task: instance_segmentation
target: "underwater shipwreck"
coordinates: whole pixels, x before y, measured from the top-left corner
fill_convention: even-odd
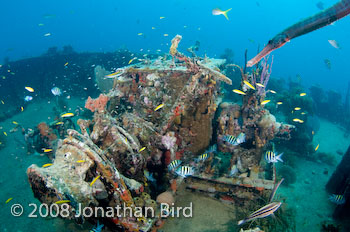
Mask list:
[[[87,221],[93,224],[102,223],[111,231],[158,231],[166,222],[168,217],[162,217],[160,204],[176,205],[178,188],[183,185],[185,191],[196,191],[214,198],[232,202],[247,212],[252,212],[264,205],[278,182],[274,165],[266,162],[263,155],[267,148],[272,146],[270,141],[276,138],[288,140],[295,126],[278,122],[275,117],[263,106],[269,100],[265,99],[271,68],[267,58],[261,61],[255,69],[248,73],[241,67],[241,90],[242,104],[238,104],[222,101],[221,85],[231,85],[232,81],[219,71],[227,67],[237,67],[221,59],[214,59],[185,56],[176,49],[182,38],[178,35],[172,40],[169,55],[153,59],[143,59],[138,63],[119,68],[113,73],[100,66],[95,66],[95,78],[102,95],[95,99],[88,98],[84,107],[94,113],[93,119],[77,119],[80,130],[68,129],[63,140],[52,138],[53,149],[52,164],[39,167],[33,163],[26,172],[35,197],[47,205],[64,203],[68,205],[68,212],[67,220],[74,220],[80,224]],[[80,216],[78,204],[93,209],[113,207],[130,207],[136,210],[142,209],[138,216],[131,213],[113,217],[103,215],[91,217]],[[146,206],[154,209],[155,215],[148,215],[145,211]],[[230,143],[227,137],[243,139],[235,144]],[[216,153],[226,154],[227,163],[222,160]],[[248,87],[245,82],[252,83]]]

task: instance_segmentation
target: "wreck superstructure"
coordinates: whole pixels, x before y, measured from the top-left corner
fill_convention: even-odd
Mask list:
[[[176,50],[182,37],[178,35],[172,41],[170,52],[171,57],[160,57],[154,60],[142,59],[140,63],[118,69],[112,74],[99,65],[95,69],[96,81],[103,94],[97,99],[88,99],[85,107],[95,113],[92,120],[78,119],[81,132],[69,129],[67,138],[59,142],[52,165],[46,167],[30,166],[27,172],[35,197],[41,201],[50,204],[64,200],[69,204],[70,220],[76,217],[78,203],[92,208],[103,207],[129,206],[137,211],[136,207],[152,207],[157,214],[151,216],[143,214],[139,217],[128,215],[110,218],[106,217],[81,218],[77,221],[102,222],[112,230],[141,231],[150,231],[162,225],[164,219],[160,217],[159,203],[170,201],[176,196],[176,184],[185,184],[188,188],[208,192],[213,192],[238,198],[253,200],[273,189],[276,174],[270,169],[261,168],[263,149],[269,140],[277,136],[288,138],[292,126],[276,122],[275,118],[260,104],[264,99],[265,90],[253,91],[247,90],[242,105],[223,103],[220,94],[220,83],[232,84],[231,80],[219,71],[224,68],[225,60],[213,59],[189,58]],[[218,159],[212,151],[209,159],[204,162],[193,162],[212,143],[218,144],[218,150],[231,154],[230,167],[236,165],[238,169],[237,175],[231,176],[226,172],[218,172]],[[167,166],[174,160],[181,160],[183,164],[193,166],[196,170],[194,175],[185,180],[168,171]],[[233,147],[223,142],[222,137],[226,135],[238,136],[239,132],[246,135],[246,143]],[[145,173],[154,173],[155,187],[150,185],[150,178]],[[156,203],[155,196],[164,192],[168,199],[159,198]],[[251,78],[242,72],[242,81]],[[217,129],[212,126],[214,118],[218,123]],[[258,75],[265,75],[263,69]],[[273,173],[268,178],[266,173]]]

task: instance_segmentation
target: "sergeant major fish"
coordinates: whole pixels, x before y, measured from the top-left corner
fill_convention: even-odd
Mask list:
[[[171,171],[176,169],[182,162],[181,160],[173,160],[168,166],[168,170]]]
[[[197,162],[204,161],[206,161],[209,157],[208,153],[204,153],[202,154],[194,160]]]
[[[340,195],[332,194],[329,198],[330,201],[338,205],[344,204],[345,203],[345,199],[343,195]]]
[[[271,151],[266,151],[265,156],[266,161],[269,163],[277,163],[278,161],[283,162],[283,159],[282,161],[281,156],[284,154],[282,153],[278,155],[275,152]]]
[[[223,137],[223,141],[230,143],[230,144],[235,146],[245,142],[245,135],[244,133],[240,133],[237,137],[230,135],[226,135]]]
[[[180,176],[185,177],[183,178],[190,176],[194,174],[194,168],[189,166],[183,166],[179,167],[176,171],[176,175],[177,174]]]

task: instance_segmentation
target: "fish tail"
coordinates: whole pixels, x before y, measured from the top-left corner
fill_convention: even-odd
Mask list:
[[[231,10],[233,9],[231,8],[223,12],[223,14],[228,21],[229,19],[227,13]]]
[[[278,161],[283,162],[282,158],[281,158],[284,153],[279,154],[276,158],[276,160],[280,160]]]

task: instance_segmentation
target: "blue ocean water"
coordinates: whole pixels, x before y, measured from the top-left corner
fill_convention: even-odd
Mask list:
[[[168,53],[171,39],[178,34],[184,36],[178,49],[183,51],[200,40],[200,48],[197,55],[204,57],[219,58],[228,47],[234,52],[234,63],[244,65],[244,52],[248,48],[248,59],[253,58],[274,35],[300,20],[321,11],[317,6],[318,0],[301,1],[251,0],[186,1],[182,0],[164,1],[122,1],[102,0],[22,1],[15,0],[4,2],[0,10],[0,64],[4,64],[6,60],[14,61],[42,55],[51,47],[61,48],[69,44],[76,52],[112,52],[122,48],[135,53]],[[345,98],[350,75],[350,71],[348,67],[350,50],[349,42],[350,32],[350,21],[348,15],[334,24],[294,39],[281,48],[273,52],[274,60],[272,71],[272,77],[296,80],[300,79],[305,91],[309,94],[308,87],[319,84],[324,91],[335,90]],[[1,211],[1,231],[90,231],[88,225],[80,226],[58,219],[46,219],[16,218],[9,215],[9,206],[4,204],[5,200],[11,197],[22,203],[39,202],[33,195],[26,178],[25,171],[30,164],[35,163],[42,165],[50,161],[46,157],[26,156],[21,146],[22,135],[14,136],[10,135],[12,140],[7,142],[7,148],[0,151],[3,157],[11,157],[3,164],[1,204],[5,205]],[[282,193],[289,197],[289,205],[296,201],[302,201],[298,207],[299,213],[310,206],[314,207],[322,201],[320,208],[330,214],[333,206],[327,203],[326,193],[304,201],[305,197],[322,189],[329,176],[322,176],[314,189],[308,184],[317,178],[314,173],[331,172],[335,167],[322,166],[314,163],[303,162],[299,167],[296,187],[281,189]],[[30,127],[43,121],[55,118],[50,109],[56,99],[50,95],[51,83],[46,86],[44,81],[35,84],[45,96],[27,107],[30,112],[10,118],[0,126],[8,132],[13,126],[11,121],[18,121],[26,127]],[[321,127],[313,142],[314,146],[321,142],[320,151],[334,153],[338,150],[344,153],[348,145],[348,138],[343,137],[344,131],[328,121],[321,119]],[[87,95],[97,95],[95,91],[73,95],[69,105],[73,110],[78,105],[83,106]],[[15,92],[22,96],[23,89],[19,90],[15,88],[16,84],[26,85],[30,80],[30,75],[25,79],[4,79],[0,81],[13,83],[13,89],[6,89],[10,92]],[[299,232],[308,227],[308,221],[317,216],[303,215],[297,219]],[[215,8],[226,9],[233,8],[228,14],[229,21],[223,15],[214,16],[211,11]],[[60,88],[70,90],[69,80],[62,80]],[[336,50],[327,40],[336,40],[341,48]],[[323,1],[325,9],[338,1],[332,0]],[[93,84],[84,79],[82,86],[90,88]],[[7,103],[13,101],[2,95],[1,99]],[[331,62],[331,70],[325,64],[325,58]],[[11,184],[13,178],[19,181]],[[337,163],[342,157],[336,156]],[[304,193],[299,195],[295,192]]]
[[[276,34],[301,19],[311,16],[320,10],[316,5],[320,0],[301,1],[303,0],[278,2],[274,0],[264,1],[255,0],[241,1],[184,1],[180,0],[172,1],[118,1],[106,0],[102,2],[90,0],[86,1],[16,1],[7,1],[0,10],[2,34],[0,46],[0,60],[7,56],[12,60],[39,55],[45,52],[48,47],[70,45],[77,51],[113,51],[121,47],[125,47],[133,51],[137,51],[141,49],[155,51],[160,48],[164,52],[169,49],[168,43],[176,34],[180,34],[185,38],[180,46],[187,48],[197,40],[201,42],[200,56],[206,54],[210,57],[218,56],[227,48],[231,48],[235,54],[235,61],[242,64],[244,60],[244,51],[248,48],[248,56],[253,58],[260,44],[260,49]],[[287,77],[295,77],[298,73],[307,87],[318,82],[323,87],[337,90],[345,95],[344,83],[349,79],[350,73],[347,64],[349,50],[348,39],[350,35],[350,19],[346,17],[335,24],[296,39],[282,48],[274,52],[275,57],[274,76]],[[229,22],[222,16],[212,16],[211,11],[216,7],[223,9],[233,8],[229,13]],[[336,40],[342,46],[340,50],[335,49],[327,41],[331,39]],[[324,7],[328,7],[338,1],[332,0],[324,0]],[[332,69],[328,70],[324,63],[324,59],[329,59],[332,64]],[[44,37],[45,33],[51,33],[51,36]],[[142,37],[137,35],[143,33]]]

